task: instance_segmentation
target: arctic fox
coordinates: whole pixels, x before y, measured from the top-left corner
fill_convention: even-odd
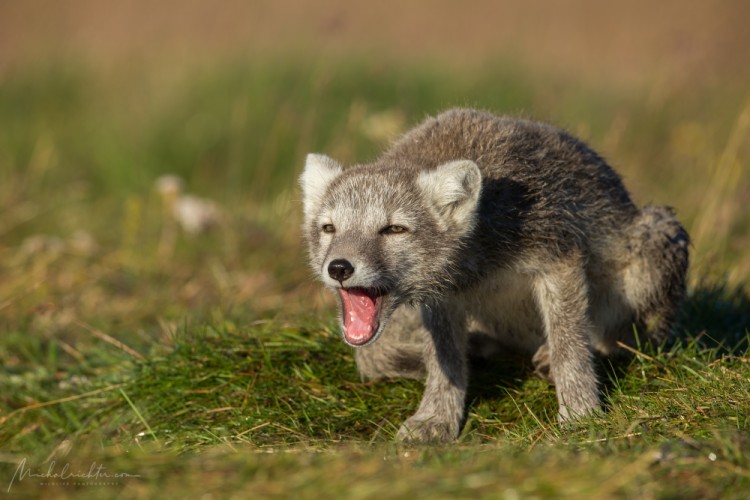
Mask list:
[[[311,266],[326,286],[339,293],[344,341],[355,347],[358,368],[363,377],[426,377],[424,395],[416,413],[401,426],[397,438],[417,442],[448,442],[457,438],[462,423],[468,379],[467,360],[471,348],[528,352],[537,370],[555,384],[561,421],[594,411],[601,405],[592,356],[613,354],[619,341],[633,346],[636,336],[658,343],[665,339],[685,292],[689,237],[668,207],[635,206],[618,175],[583,142],[552,126],[468,109],[454,109],[428,119],[402,137],[374,162],[345,168],[328,156],[309,154],[300,181],[303,190],[304,226]]]

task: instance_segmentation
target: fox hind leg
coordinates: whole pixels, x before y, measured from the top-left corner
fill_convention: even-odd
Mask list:
[[[402,306],[394,312],[380,338],[372,345],[356,348],[355,353],[355,359],[359,373],[363,378],[376,380],[387,378],[409,378],[420,379],[426,377],[426,372],[423,360],[424,347],[428,334],[422,323],[421,315],[418,309],[406,306]]]

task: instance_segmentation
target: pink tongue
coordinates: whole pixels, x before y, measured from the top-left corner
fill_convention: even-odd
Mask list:
[[[377,330],[379,325],[375,300],[361,290],[355,289],[339,289],[343,304],[344,334],[346,339],[350,344],[357,345],[363,344],[370,340]]]

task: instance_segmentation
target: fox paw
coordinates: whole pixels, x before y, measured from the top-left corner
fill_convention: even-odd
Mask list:
[[[602,410],[597,398],[580,404],[575,407],[560,404],[557,419],[559,423],[570,423],[582,418],[599,414]]]
[[[417,444],[445,444],[455,441],[459,434],[459,424],[456,422],[449,422],[442,420],[435,416],[425,417],[414,415],[405,422],[400,428],[396,437],[401,442]]]
[[[537,350],[532,359],[532,363],[534,367],[534,372],[537,377],[550,383],[551,384],[555,384],[551,371],[549,345],[545,343]]]

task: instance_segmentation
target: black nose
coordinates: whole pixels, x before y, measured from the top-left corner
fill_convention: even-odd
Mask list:
[[[354,272],[354,268],[348,260],[342,259],[335,259],[329,263],[328,269],[328,273],[331,278],[337,281],[342,282],[348,279]]]

